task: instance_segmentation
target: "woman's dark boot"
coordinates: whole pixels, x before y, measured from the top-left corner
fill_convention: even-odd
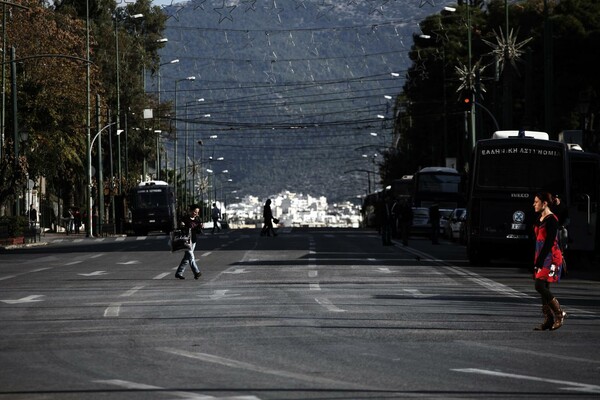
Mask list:
[[[553,313],[554,313],[554,322],[550,329],[551,330],[555,330],[560,328],[563,324],[564,319],[567,315],[567,313],[562,310],[560,305],[557,299],[553,298],[549,304]]]
[[[534,328],[534,330],[539,331],[546,330],[550,329],[553,325],[554,321],[554,317],[551,309],[549,305],[543,305],[542,310],[544,316],[544,320],[542,324]]]

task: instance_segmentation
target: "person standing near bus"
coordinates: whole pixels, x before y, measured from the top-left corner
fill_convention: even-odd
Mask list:
[[[215,232],[215,228],[218,231],[222,230],[219,226],[219,221],[221,218],[221,212],[216,203],[213,203],[212,206],[211,215],[213,223],[212,234],[216,233]]]
[[[202,227],[202,223],[199,218],[199,205],[193,204],[189,206],[188,214],[181,219],[181,225],[190,232],[190,249],[185,251],[184,255],[176,271],[175,277],[179,279],[186,279],[183,275],[187,263],[189,263],[194,275],[194,279],[199,279],[201,273],[198,266],[195,261],[194,252],[197,239],[197,233],[201,231]]]
[[[550,290],[550,283],[554,283],[559,281],[562,270],[563,256],[558,243],[558,217],[552,212],[550,208],[553,203],[552,195],[546,192],[542,192],[535,195],[533,206],[536,213],[539,213],[539,217],[535,219],[534,223],[535,245],[534,268],[535,289],[541,295],[542,303],[542,311],[544,315],[544,320],[542,324],[534,328],[534,330],[554,330],[561,327],[567,314],[562,309],[559,303]]]

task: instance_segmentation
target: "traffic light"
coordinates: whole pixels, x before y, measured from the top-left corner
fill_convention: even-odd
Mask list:
[[[460,106],[462,110],[467,111],[471,111],[472,106],[474,103],[474,97],[472,92],[470,91],[465,91],[461,94],[460,99]]]

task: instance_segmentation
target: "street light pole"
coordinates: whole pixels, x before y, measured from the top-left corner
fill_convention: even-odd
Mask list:
[[[117,132],[120,132],[120,119],[121,115],[120,102],[120,68],[119,41],[119,37],[117,17],[115,13],[115,48],[116,76],[116,126]],[[119,133],[117,134],[118,148],[118,168],[119,184],[118,186],[119,190],[119,194],[121,194],[122,188],[121,179],[122,181],[121,170],[120,140]],[[130,17],[134,19],[143,18],[143,14],[135,14]]]
[[[172,64],[179,63],[180,59],[174,59],[168,62],[159,64],[157,74],[157,98],[158,104],[157,102],[158,112],[157,110],[159,122],[162,117],[161,112],[161,66],[166,65]],[[157,40],[158,43],[164,43],[168,42],[168,38],[162,38]],[[159,139],[157,136],[156,141],[156,145],[158,149],[159,143]],[[157,174],[157,179],[160,179],[160,167]],[[159,157],[157,153],[157,165],[161,164],[160,163]],[[168,174],[166,171],[167,175],[167,181],[168,179]]]
[[[174,128],[175,132],[174,133],[174,195],[176,203],[178,204],[178,190],[177,167],[178,169],[177,162],[177,155],[178,151],[177,149],[178,145],[177,140],[178,135],[177,128],[178,123],[177,108],[178,99],[177,98],[178,86],[179,82],[186,81],[191,81],[195,80],[195,76],[190,76],[185,78],[176,80],[175,82],[174,103],[174,114],[175,112],[174,121],[175,121]]]
[[[88,182],[90,183],[88,187],[88,195],[89,193],[88,202],[89,206],[88,211],[88,224],[87,222],[88,237],[93,237],[93,233],[92,226],[93,222],[92,211],[93,198],[92,197],[92,187],[91,185],[92,179],[91,150],[95,141],[100,135],[102,131],[117,123],[113,122],[106,125],[99,130],[90,142],[87,153],[87,160]],[[101,188],[98,189],[101,190]]]

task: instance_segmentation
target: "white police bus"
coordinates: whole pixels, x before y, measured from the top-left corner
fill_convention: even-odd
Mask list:
[[[146,181],[141,183],[131,191],[128,200],[129,210],[131,214],[131,227],[135,235],[145,235],[151,231],[160,231],[168,233],[172,230],[176,222],[174,190],[167,182],[161,181]]]

